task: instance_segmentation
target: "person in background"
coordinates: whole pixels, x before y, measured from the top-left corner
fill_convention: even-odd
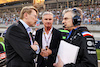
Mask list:
[[[61,32],[62,40],[65,40],[65,42],[68,35],[69,35],[69,31],[65,29],[61,28],[57,29]]]
[[[44,25],[44,27],[43,28],[38,30],[36,33],[35,40],[38,42],[41,49],[41,50],[38,56],[37,63],[37,67],[53,67],[53,63],[54,63],[56,59],[57,53],[59,46],[61,38],[61,32],[56,29],[52,26],[53,22],[53,14],[52,13],[47,11],[48,12],[44,12],[42,16],[42,21]]]
[[[34,37],[36,34],[36,30],[37,32],[38,28],[35,28],[35,29],[33,32]]]
[[[35,29],[32,34],[33,34],[33,38],[35,39],[36,32],[38,29],[39,28],[35,28]]]
[[[37,42],[32,40],[31,31],[32,31],[31,27],[34,27],[36,23],[37,20],[38,22],[37,15],[38,11],[37,10],[35,7],[31,6],[27,6],[23,7],[20,13],[20,21],[19,19],[18,23],[15,23],[8,28],[6,33],[5,40],[6,47],[7,61],[7,67],[35,67],[34,60],[34,59],[36,56],[36,51],[38,54],[39,47]]]
[[[77,62],[73,63],[64,64],[61,59],[59,55],[58,58],[58,63],[56,63],[52,64],[56,67],[98,67],[97,57],[95,45],[95,41],[93,36],[86,27],[82,27],[80,26],[82,18],[82,10],[78,8],[68,8],[70,9],[66,9],[63,11],[63,15],[64,15],[62,23],[64,24],[66,30],[67,29],[70,31],[68,36],[67,37],[66,41],[69,43],[74,45],[80,47],[77,57],[76,61]]]

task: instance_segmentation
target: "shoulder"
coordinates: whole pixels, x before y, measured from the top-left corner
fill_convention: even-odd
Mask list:
[[[6,33],[12,33],[16,32],[16,33],[21,31],[21,28],[19,23],[15,23],[13,24],[8,28]]]
[[[60,37],[61,36],[61,32],[58,30],[54,28],[53,29],[53,34]]]
[[[9,30],[9,31],[14,29],[18,27],[18,23],[15,23],[10,26],[9,27],[7,30]]]
[[[13,24],[8,28],[12,28],[18,26],[18,23],[15,23]]]
[[[76,29],[82,32],[85,31],[90,31],[86,28],[88,27],[79,27]]]
[[[92,37],[94,36],[89,32],[90,31],[86,28],[88,27],[79,27],[78,30],[80,32],[83,37],[89,37],[87,36]]]
[[[15,23],[13,24],[7,29],[6,36],[4,37],[9,38],[9,36],[13,36],[17,34],[17,36],[19,32],[23,30],[20,30],[19,26],[18,28],[18,23]]]
[[[57,29],[53,28],[53,32],[62,33]]]
[[[90,32],[86,31],[84,31],[81,33],[83,37],[87,37],[88,36],[93,37],[93,36]]]
[[[43,30],[43,28],[39,29],[36,31],[36,33],[44,31]]]
[[[42,35],[43,29],[42,27],[40,30],[39,28],[36,32],[36,36],[39,36],[41,33]]]

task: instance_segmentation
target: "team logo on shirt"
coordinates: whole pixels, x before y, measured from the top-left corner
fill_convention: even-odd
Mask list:
[[[87,41],[87,45],[90,46],[94,45],[93,44],[92,41]]]

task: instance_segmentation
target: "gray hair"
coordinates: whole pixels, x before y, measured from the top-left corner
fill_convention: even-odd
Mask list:
[[[62,13],[64,17],[64,14],[68,12],[72,12],[72,17],[73,17],[77,14],[73,12],[73,9],[79,10],[77,11],[79,12],[81,19],[82,17],[82,10],[80,8],[70,8],[63,10],[63,13]]]
[[[42,20],[44,16],[45,15],[52,15],[53,17],[53,13],[48,11],[44,12],[42,15]]]

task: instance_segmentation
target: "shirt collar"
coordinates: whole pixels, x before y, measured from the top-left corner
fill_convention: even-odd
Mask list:
[[[20,19],[19,21],[24,25],[25,29],[29,28],[29,27],[24,21]]]
[[[53,26],[50,30],[51,33],[53,29]]]
[[[24,21],[20,19],[19,21],[22,23],[27,31],[27,32],[31,32],[32,30]]]
[[[69,38],[72,32],[73,31],[78,29],[79,27],[76,28],[70,31],[68,37],[67,35],[67,40]]]

